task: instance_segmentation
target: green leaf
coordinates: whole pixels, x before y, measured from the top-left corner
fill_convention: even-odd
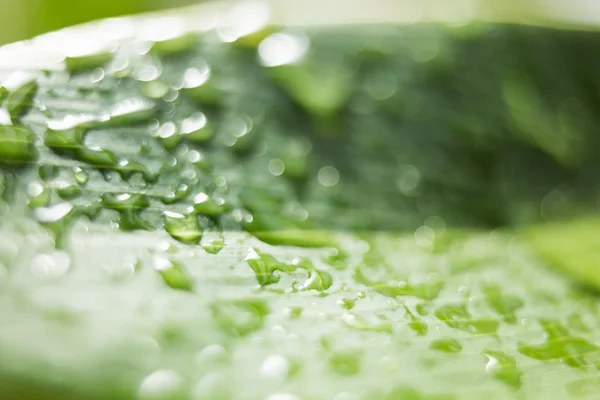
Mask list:
[[[532,227],[527,233],[527,237],[535,251],[549,264],[585,285],[600,291],[600,243],[597,238],[600,237],[600,220],[596,217],[586,217],[588,218],[564,222],[560,222]]]
[[[600,387],[600,316],[597,297],[573,284],[568,275],[596,286],[598,222],[591,218],[548,226],[530,225],[544,219],[581,215],[596,206],[598,185],[589,179],[597,142],[594,97],[574,81],[565,53],[594,73],[600,65],[595,34],[511,26],[455,27],[419,24],[409,27],[268,28],[257,32],[238,32],[230,26],[213,26],[201,35],[190,32],[150,44],[124,37],[114,51],[64,58],[59,68],[32,72],[23,86],[2,75],[4,104],[11,118],[0,128],[1,188],[0,219],[0,389],[12,398],[142,399],[393,400],[478,399],[517,400],[595,398]],[[302,52],[282,58],[270,47],[293,37],[304,39]],[[539,114],[561,141],[546,144],[531,113]],[[522,56],[531,48],[539,49],[553,68],[546,69]],[[518,70],[525,80],[505,85],[506,70]],[[536,81],[534,92],[520,83]],[[566,102],[581,97],[582,106]],[[568,274],[547,268],[549,262]],[[510,50],[512,57],[494,57]]]

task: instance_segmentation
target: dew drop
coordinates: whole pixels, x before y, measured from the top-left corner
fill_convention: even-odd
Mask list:
[[[174,238],[184,243],[191,244],[197,244],[203,235],[203,231],[200,227],[197,215],[193,214],[188,214],[186,215],[169,211],[164,211],[163,213],[165,221],[165,230]]]
[[[318,180],[323,186],[330,187],[335,186],[339,181],[340,177],[339,173],[337,169],[331,166],[323,166],[318,172],[317,176]]]
[[[182,380],[178,374],[175,371],[166,369],[159,369],[146,377],[140,384],[138,392],[140,400],[166,400],[175,397],[181,389],[182,384]]]
[[[30,267],[33,274],[38,277],[43,278],[56,278],[62,276],[68,272],[71,262],[70,257],[65,251],[57,251],[50,253],[42,253],[38,254],[31,260]]]
[[[273,175],[278,176],[282,175],[285,170],[285,165],[281,159],[273,159],[268,163],[268,168],[269,172]]]
[[[174,289],[189,291],[193,290],[193,281],[184,268],[179,262],[171,260],[169,258],[162,256],[153,256],[153,267],[160,275],[166,285]]]
[[[273,380],[282,381],[288,376],[290,368],[290,363],[288,359],[282,355],[276,354],[267,357],[263,362],[260,367],[260,373],[264,376]]]

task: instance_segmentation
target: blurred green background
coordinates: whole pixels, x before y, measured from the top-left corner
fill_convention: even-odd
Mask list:
[[[0,0],[0,44],[8,43],[29,38],[45,32],[55,30],[63,27],[97,19],[115,16],[156,10],[187,5],[199,2],[196,0]]]

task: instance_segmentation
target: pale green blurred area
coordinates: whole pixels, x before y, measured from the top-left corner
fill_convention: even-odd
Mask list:
[[[30,38],[39,34],[76,24],[102,18],[151,11],[197,3],[197,0],[0,0],[0,44],[3,44]]]

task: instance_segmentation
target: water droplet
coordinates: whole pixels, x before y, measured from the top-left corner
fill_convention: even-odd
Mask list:
[[[198,112],[180,122],[180,131],[182,135],[185,135],[185,138],[199,143],[205,142],[210,139],[213,135],[213,128],[209,125],[205,115],[200,112]]]
[[[202,85],[209,79],[210,75],[210,69],[206,63],[202,63],[202,65],[198,68],[190,68],[185,71],[183,78],[183,88],[195,88]]]
[[[174,261],[162,256],[153,256],[153,268],[159,273],[166,285],[174,289],[189,291],[193,290],[193,281],[184,268],[179,262]]]
[[[260,373],[264,376],[273,380],[282,381],[286,379],[289,373],[290,369],[290,364],[289,360],[285,357],[279,354],[275,354],[267,357],[263,362],[260,367]]]
[[[222,250],[225,245],[223,236],[220,232],[218,233],[211,233],[203,237],[201,245],[204,250],[208,253],[213,254],[217,254]]]
[[[277,271],[290,273],[294,271],[295,267],[282,263],[277,260],[272,256],[262,252],[255,248],[251,248],[246,256],[245,260],[254,272],[257,280],[260,285],[263,286],[279,282],[280,278],[276,273]]]
[[[300,61],[307,51],[309,47],[309,41],[305,36],[282,33],[274,33],[263,40],[258,47],[258,52],[263,66],[272,67],[288,64],[292,64]]]
[[[141,98],[130,98],[122,101],[113,106],[109,111],[110,121],[110,125],[118,126],[134,124],[147,121],[154,117],[157,111],[155,103],[151,101]]]
[[[165,83],[161,81],[157,80],[151,80],[147,81],[141,82],[140,87],[141,92],[147,97],[151,99],[159,99],[167,95],[170,91],[170,87]],[[176,91],[172,93],[177,93]]]
[[[350,309],[354,308],[356,301],[355,299],[343,298],[339,300],[338,300],[337,304],[339,304],[343,308],[347,310],[352,310]]]
[[[181,390],[182,383],[183,383],[181,378],[175,371],[166,369],[160,369],[153,372],[142,381],[139,387],[138,393],[140,400],[165,400],[173,398],[177,396]]]
[[[339,173],[337,169],[331,166],[325,166],[320,169],[317,176],[318,180],[323,186],[330,187],[335,186],[339,181],[340,177]]]
[[[228,208],[228,207],[224,200],[220,198],[213,198],[209,196],[205,192],[200,192],[193,197],[194,205],[194,209],[195,211],[210,217],[217,217],[224,213]]]
[[[176,212],[164,211],[163,213],[165,221],[165,230],[174,238],[184,243],[191,244],[197,244],[200,240],[203,234],[203,231],[200,227],[198,218],[196,214],[190,214],[184,215]]]
[[[79,186],[63,181],[57,181],[52,184],[55,186],[57,193],[61,199],[66,200],[70,200],[80,196],[82,194],[82,190]]]
[[[217,32],[222,41],[229,43],[234,42],[243,37],[256,32],[263,28],[269,21],[270,8],[268,4],[262,1],[251,0],[238,3],[219,19],[219,24]]]
[[[31,260],[30,267],[33,274],[41,278],[56,278],[62,276],[67,273],[71,263],[70,257],[65,251],[56,251],[51,253],[42,253],[38,254]]]
[[[162,65],[158,62],[150,62],[142,64],[138,69],[134,70],[133,75],[134,78],[139,81],[146,82],[153,81],[157,79],[161,76],[162,72]]]
[[[29,182],[29,184],[27,187],[27,193],[29,197],[28,202],[28,206],[32,208],[40,207],[45,206],[49,203],[50,199],[50,192],[44,185],[39,182]]]
[[[209,365],[218,362],[222,362],[227,360],[229,356],[225,348],[218,344],[212,344],[205,347],[196,355],[195,360],[197,365],[201,366]]]
[[[191,191],[192,186],[184,183],[179,183],[174,189],[170,190],[168,194],[162,197],[161,200],[166,204],[172,204],[177,202],[187,197]]]
[[[268,165],[268,169],[270,173],[276,176],[278,176],[282,175],[285,170],[285,165],[281,159],[272,159],[269,163]]]
[[[38,208],[34,211],[34,215],[37,220],[42,223],[48,223],[60,221],[64,218],[73,210],[73,206],[70,203],[64,202],[47,207],[42,207]]]
[[[298,268],[302,268],[308,272],[308,277],[304,283],[299,287],[295,288],[300,291],[307,290],[311,290],[324,291],[330,288],[333,283],[333,279],[331,275],[327,272],[323,270],[316,269],[311,262],[307,259],[296,259],[293,264]]]
[[[202,63],[199,68],[188,68],[184,74],[182,86],[186,95],[201,103],[216,104],[220,101],[221,94],[218,88],[213,83],[211,79],[211,73],[210,69],[206,63]]]
[[[508,355],[500,351],[486,350],[482,353],[487,359],[487,363],[485,369],[486,373],[490,374],[495,378],[502,381],[508,385],[517,389],[521,387],[521,379],[522,373],[518,368],[514,357]]]
[[[427,226],[420,226],[415,232],[414,236],[417,246],[424,248],[432,248],[435,238],[435,231],[431,227]]]
[[[123,230],[150,229],[149,224],[138,215],[141,211],[149,206],[149,202],[147,196],[142,194],[114,193],[104,193],[101,198],[101,204],[104,208],[116,210],[119,214],[118,226]]]
[[[104,69],[100,68],[95,68],[90,74],[90,82],[93,84],[101,82],[104,78],[105,77],[105,73]]]
[[[77,183],[81,184],[82,185],[86,184],[88,179],[88,175],[87,172],[79,167],[73,167],[72,170],[73,176]]]
[[[400,176],[396,182],[397,187],[400,192],[405,195],[408,196],[415,194],[421,179],[421,175],[418,169],[412,165],[406,165],[400,168]]]

